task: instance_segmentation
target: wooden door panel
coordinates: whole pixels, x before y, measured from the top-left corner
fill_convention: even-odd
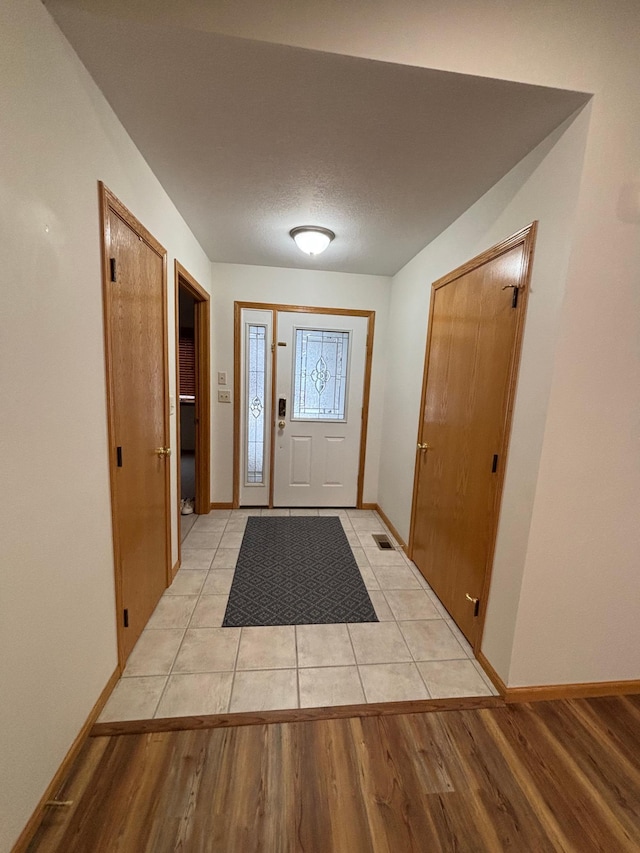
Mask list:
[[[504,245],[434,285],[419,437],[420,445],[429,444],[429,450],[418,450],[411,541],[413,559],[472,644],[477,639],[479,620],[471,598],[482,600],[495,537],[524,310],[526,305],[524,287],[532,243],[514,237],[514,246]],[[514,289],[518,287],[518,297],[514,306]]]
[[[169,459],[155,451],[168,447],[165,281],[165,253],[152,239],[146,240],[125,220],[126,210],[104,190],[107,200],[105,212],[105,266],[109,273],[105,282],[105,313],[107,328],[107,360],[109,393],[110,441],[114,450],[111,475],[119,633],[119,654],[121,665],[126,660],[167,585],[170,555],[169,510]],[[128,615],[128,627],[124,626],[124,610]]]

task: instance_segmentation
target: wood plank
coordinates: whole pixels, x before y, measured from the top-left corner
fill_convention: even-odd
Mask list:
[[[483,840],[483,849],[496,850],[515,850],[534,849],[541,852],[553,850],[549,837],[535,809],[531,807],[530,798],[513,771],[517,761],[516,756],[504,752],[483,716],[479,714],[458,714],[443,721],[453,750],[458,753],[464,772],[463,778],[453,777],[457,790],[467,789],[465,799],[473,809],[471,825],[476,827]]]
[[[107,738],[90,738],[85,741],[78,755],[79,760],[74,764],[63,783],[56,788],[55,801],[70,803],[67,807],[46,807],[41,814],[41,821],[31,841],[29,849],[36,849],[42,853],[55,853],[70,820],[77,810],[80,797],[90,781],[109,743]],[[14,848],[14,853],[17,853],[18,848]]]
[[[523,705],[503,711],[493,719],[491,725],[499,727],[501,734],[512,747],[517,743],[519,748],[520,763],[536,786],[539,795],[534,800],[542,820],[546,822],[549,832],[562,842],[561,849],[590,850],[633,850],[638,848],[629,845],[629,837],[622,824],[622,811],[613,822],[605,804],[569,752],[563,748],[553,731],[539,718],[544,706],[534,711],[532,706]]]
[[[618,843],[618,849],[633,849],[634,827],[640,826],[640,770],[631,767],[622,755],[616,756],[601,736],[583,727],[580,719],[568,702],[546,703],[536,711],[533,725],[545,735],[558,760],[566,765],[572,776],[586,791],[592,804],[597,801],[599,814]]]
[[[363,794],[371,835],[375,842],[374,849],[391,853],[398,850],[415,851],[431,847],[437,840],[437,834],[419,791],[415,790],[415,776],[410,765],[404,763],[396,738],[401,739],[401,734],[397,725],[387,729],[382,718],[362,718],[352,721],[351,726],[356,748],[358,782]],[[389,742],[389,734],[396,744]]]
[[[70,811],[43,822],[29,849],[30,853],[166,853],[179,850],[189,853],[329,853],[390,853],[434,850],[479,851],[581,851],[635,851],[640,849],[640,701],[616,696],[610,699],[545,702],[480,709],[304,721],[95,738],[87,743],[61,791],[75,801]]]
[[[605,734],[615,742],[618,748],[622,750],[629,760],[633,760],[636,765],[640,764],[640,754],[638,750],[638,745],[640,729],[640,697],[634,697],[621,698],[601,698],[573,704],[575,711],[583,717],[590,716],[592,726],[601,737]]]

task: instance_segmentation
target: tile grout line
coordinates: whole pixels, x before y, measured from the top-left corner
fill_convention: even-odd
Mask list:
[[[355,646],[353,644],[353,639],[351,635],[349,624],[347,624],[347,631],[349,638],[357,671],[359,680],[364,698],[365,700],[365,704],[369,704],[369,700],[366,693],[360,670],[360,667],[355,650]]]
[[[392,615],[394,622],[404,642],[411,657],[411,663],[417,673],[421,683],[422,683],[427,694],[427,698],[432,698],[429,689],[424,680],[415,660],[414,654],[409,647],[405,636],[401,628],[397,617],[395,612],[389,603],[384,592],[381,587],[381,591]],[[424,621],[422,620],[401,620],[404,621]]]
[[[205,578],[193,608],[185,626],[183,632],[182,637],[166,678],[165,684],[157,702],[151,718],[155,718],[163,698],[168,687],[169,681],[173,673],[173,668],[182,647],[187,630],[188,630],[199,601],[202,594],[202,590],[206,581],[206,576]],[[195,522],[193,527],[195,527]]]
[[[227,704],[227,713],[230,713],[231,704],[235,685],[235,681],[237,670],[237,665],[243,633],[243,629],[240,625],[240,632],[239,632],[237,645],[232,674],[231,683]],[[236,558],[236,565],[233,569],[234,575],[237,567],[238,554]],[[229,514],[229,519],[233,518],[233,510]],[[230,595],[230,589],[227,598],[227,605]],[[223,616],[222,622],[224,622],[224,614]]]
[[[478,673],[490,691],[491,695],[499,695],[497,690],[495,686],[491,681],[476,658],[471,661]]]
[[[300,668],[299,664],[298,641],[298,626],[294,624],[294,640],[296,660],[296,679],[297,701],[297,707],[300,708],[301,706],[300,681],[299,680]]]
[[[409,663],[445,663],[468,662],[474,664],[467,658],[426,658],[416,659],[401,661],[392,661],[360,664],[356,661],[349,663],[315,664],[298,668],[303,671],[314,669],[339,669],[352,668],[356,666],[367,666],[390,665]],[[293,670],[294,666],[271,666],[254,666],[250,669],[236,670],[240,673],[278,671]],[[172,673],[178,675],[184,675],[214,673],[235,672],[235,666],[230,668],[208,669],[199,669],[182,672]],[[139,677],[167,677],[167,673],[158,673],[141,676],[130,676],[130,678]],[[325,623],[329,624],[348,624],[346,623]],[[210,629],[194,629],[198,630],[212,630]],[[352,624],[363,624],[361,623],[348,623]]]
[[[457,644],[460,646],[461,650],[464,654],[466,659],[468,660],[470,659],[469,655],[464,647],[460,642],[456,636],[454,632],[450,627],[446,619],[442,619]],[[475,655],[474,658],[475,660]]]
[[[414,665],[422,682],[424,685],[427,694],[427,698],[433,698],[426,682],[419,667],[417,666],[417,662],[414,661]]]
[[[176,653],[174,657],[162,691],[154,710],[152,718],[155,718],[163,698],[167,690],[170,678],[174,674],[173,670],[178,656],[183,645],[186,633],[190,626],[196,609],[202,596],[202,591],[206,582],[214,558],[219,546],[219,543],[213,550],[213,556],[206,575],[197,597],[196,601],[183,632],[182,638],[179,645]],[[196,520],[185,538],[185,543],[188,538],[192,530],[194,530],[197,522]]]
[[[238,641],[235,656],[230,689],[229,696],[227,704],[227,713],[230,713],[231,703],[234,689],[235,685],[235,680],[237,672],[237,665],[242,637],[243,628],[240,626],[240,632],[238,637]]]

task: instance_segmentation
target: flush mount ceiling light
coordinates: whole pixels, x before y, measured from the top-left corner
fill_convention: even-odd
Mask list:
[[[309,255],[314,256],[323,252],[335,237],[335,233],[326,228],[314,226],[300,226],[293,229],[289,232],[299,249]]]

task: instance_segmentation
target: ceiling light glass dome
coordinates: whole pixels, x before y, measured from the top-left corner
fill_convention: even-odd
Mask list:
[[[311,256],[318,255],[324,251],[335,237],[335,233],[326,228],[314,226],[300,226],[290,230],[290,235],[294,240],[300,250]]]

